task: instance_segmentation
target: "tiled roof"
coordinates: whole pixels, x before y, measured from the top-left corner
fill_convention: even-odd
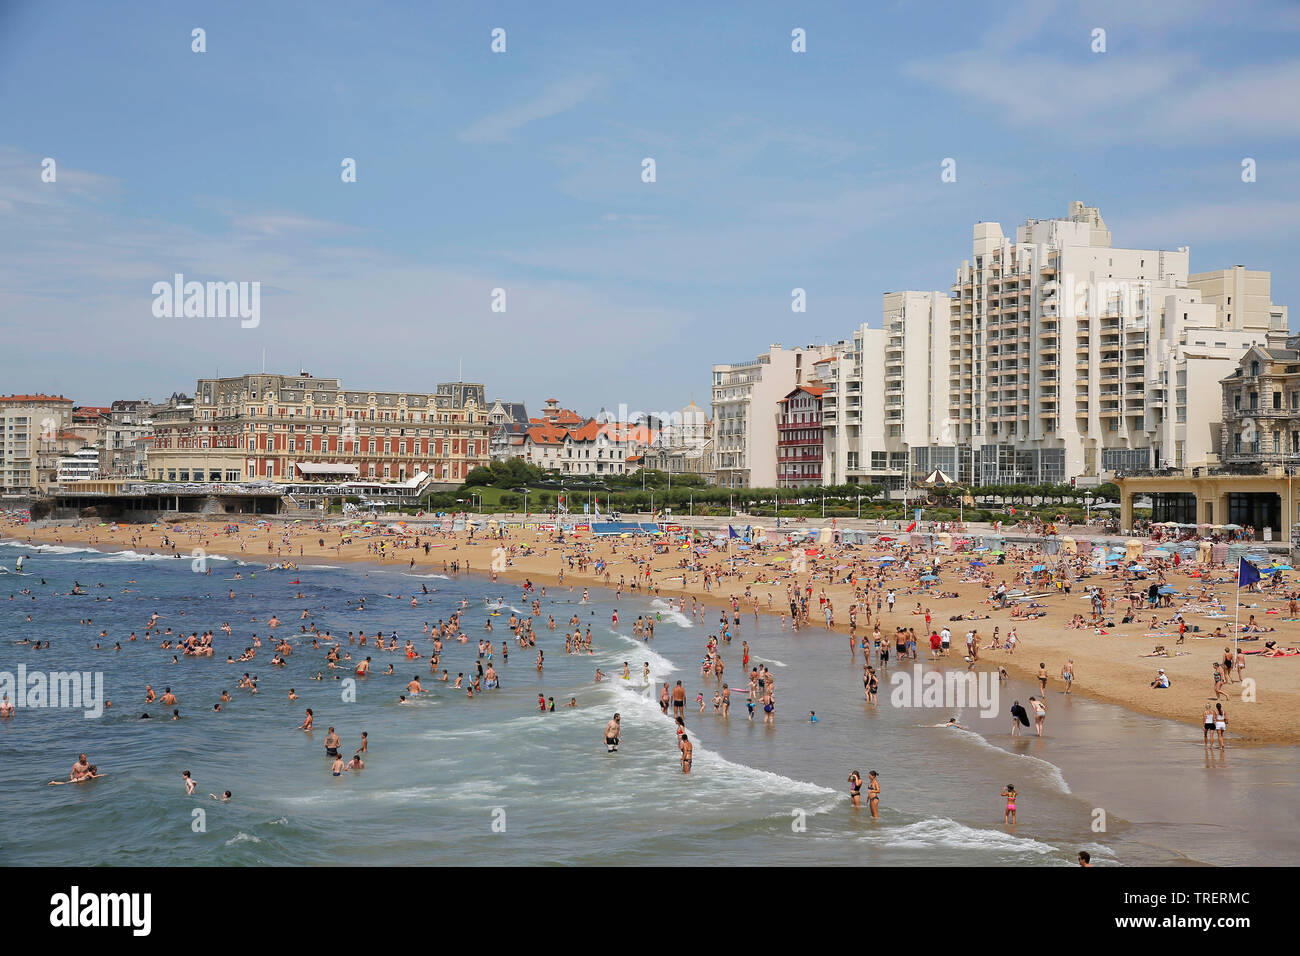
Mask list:
[[[527,429],[527,439],[535,444],[544,445],[557,445],[561,443],[568,433],[565,428],[543,424]]]
[[[28,404],[63,403],[72,404],[72,400],[59,396],[53,396],[40,394],[24,395],[14,394],[16,395],[0,396],[0,402]]]

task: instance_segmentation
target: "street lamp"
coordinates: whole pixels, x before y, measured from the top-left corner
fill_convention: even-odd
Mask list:
[[[862,497],[861,494],[857,495],[857,517],[860,521],[861,517],[861,503]]]
[[[654,503],[654,491],[652,488],[650,491],[651,505],[651,519],[653,520],[655,512]]]
[[[1086,512],[1085,523],[1086,525],[1090,520],[1090,508],[1093,495],[1091,491],[1086,491],[1084,495]]]

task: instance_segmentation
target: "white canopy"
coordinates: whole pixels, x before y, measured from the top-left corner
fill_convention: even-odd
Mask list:
[[[313,462],[297,462],[296,467],[302,476],[323,475],[343,475],[355,477],[359,476],[358,466],[354,464]]]

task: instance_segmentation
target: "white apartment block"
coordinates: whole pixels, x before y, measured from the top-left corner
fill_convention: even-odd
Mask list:
[[[100,451],[92,446],[86,446],[71,455],[60,457],[57,477],[57,482],[61,485],[71,482],[89,480],[99,477],[101,473],[100,462]]]
[[[73,405],[72,401],[61,396],[33,395],[0,396],[0,492],[7,494],[23,494],[46,489],[56,482],[59,456],[69,450]]]
[[[947,349],[951,319],[948,293],[940,291],[905,291],[886,293],[882,300],[882,327],[874,330],[864,323],[854,332],[852,349],[842,358],[817,363],[818,377],[826,388],[821,400],[825,437],[825,484],[874,483],[890,487],[900,487],[906,474],[938,467],[954,477],[958,455],[949,410],[950,383],[948,366],[941,360]]]
[[[721,487],[775,487],[777,483],[777,422],[780,401],[797,386],[815,379],[814,366],[819,360],[848,352],[848,344],[842,342],[832,346],[811,346],[789,349],[773,344],[766,353],[752,360],[737,363],[714,365],[712,399],[715,481]]]
[[[995,222],[975,226],[972,259],[962,262],[951,295],[949,416],[961,455],[954,477],[983,484],[1105,480],[1117,472],[1203,461],[1213,452],[1217,396],[1207,386],[1230,372],[1226,362],[1254,342],[1285,342],[1286,311],[1269,303],[1267,274],[1237,269],[1188,277],[1190,250],[1115,249],[1098,209],[1073,202],[1065,219],[1028,220],[1012,242]]]
[[[1215,463],[1223,420],[1220,384],[1250,347],[1284,348],[1288,332],[1287,309],[1272,303],[1270,274],[1243,266],[1189,275],[1190,250],[1116,249],[1098,209],[1074,201],[1062,219],[1029,219],[1010,239],[996,222],[976,223],[971,259],[962,262],[950,294],[908,290],[883,296],[881,328],[859,325],[849,346],[826,347],[818,354],[776,348],[752,362],[714,367],[715,452],[718,484],[769,486],[775,481],[774,434],[777,404],[796,384],[823,384],[824,484],[875,483],[894,489],[937,468],[963,484],[1101,483],[1121,473]]]

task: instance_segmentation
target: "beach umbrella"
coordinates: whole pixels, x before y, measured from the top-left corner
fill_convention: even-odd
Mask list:
[[[1288,571],[1293,570],[1291,566],[1284,564],[1280,564],[1274,566],[1271,570],[1278,571]]]
[[[970,563],[971,566],[980,567],[984,567],[987,565],[983,562],[978,560],[972,560]]]
[[[1165,595],[1175,595],[1179,593],[1171,586],[1167,585],[1158,588],[1158,594]]]
[[[1145,572],[1148,570],[1145,566],[1137,565],[1131,565],[1128,570],[1135,572]]]
[[[921,581],[939,581],[940,579],[937,575],[931,574],[923,575],[918,579]]]
[[[1041,564],[1037,565],[1034,565],[1031,569],[1032,572],[1037,572],[1041,571],[1046,570],[1046,566]]]
[[[1146,557],[1166,558],[1170,556],[1170,552],[1160,549],[1155,549],[1146,553]]]

